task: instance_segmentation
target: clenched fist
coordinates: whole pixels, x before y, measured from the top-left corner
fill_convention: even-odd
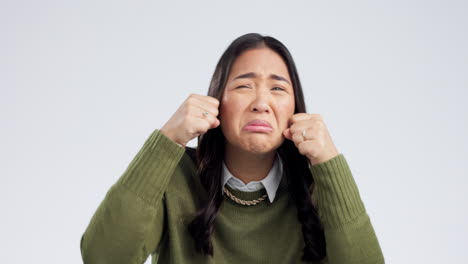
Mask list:
[[[174,114],[160,130],[160,132],[170,139],[184,147],[191,140],[196,137],[205,133],[210,129],[218,127],[220,123],[217,117],[219,113],[218,109],[219,105],[219,101],[214,97],[195,94],[191,94],[182,104]]]
[[[324,162],[336,157],[339,153],[333,142],[326,126],[321,116],[318,114],[299,113],[292,116],[289,121],[290,127],[283,131],[283,135],[288,139],[293,141],[301,154],[307,157],[312,165]]]

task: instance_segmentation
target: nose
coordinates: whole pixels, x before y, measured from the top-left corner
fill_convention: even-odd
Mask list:
[[[261,113],[265,112],[268,113],[270,112],[269,99],[269,95],[261,89],[258,89],[256,93],[255,92],[255,97],[251,105],[251,111]]]

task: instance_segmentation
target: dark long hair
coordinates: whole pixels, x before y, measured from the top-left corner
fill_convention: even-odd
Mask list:
[[[198,169],[197,176],[207,193],[207,200],[202,203],[202,207],[188,226],[189,231],[195,242],[195,247],[197,251],[205,255],[213,255],[213,248],[210,237],[214,230],[214,221],[223,200],[222,187],[222,162],[224,158],[225,139],[220,127],[208,130],[205,134],[198,137],[198,146],[196,152],[196,160]],[[320,260],[326,256],[326,248],[323,228],[318,216],[317,209],[312,205],[310,191],[313,180],[308,164],[307,158],[300,154],[292,141],[285,139],[281,146],[277,150],[284,164],[283,168],[288,187],[288,194],[295,203],[297,208],[297,217],[302,226],[302,231],[305,244],[302,260],[307,261]],[[306,113],[306,108],[302,89],[295,64],[289,51],[282,43],[275,38],[254,33],[250,33],[239,37],[233,41],[223,54],[216,66],[209,88],[208,95],[216,98],[221,101],[229,73],[233,64],[238,56],[247,50],[264,47],[272,50],[282,57],[290,74],[295,98],[295,108],[294,113]]]

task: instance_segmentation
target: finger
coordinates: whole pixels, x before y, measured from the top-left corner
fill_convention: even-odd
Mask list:
[[[218,108],[220,103],[220,102],[217,98],[210,96],[205,96],[205,99],[211,104],[215,107]]]
[[[310,117],[308,113],[299,113],[295,114],[288,120],[290,125],[291,125],[299,121],[304,120],[310,119]]]
[[[207,117],[205,118],[201,117],[197,117],[191,122],[193,122],[191,125],[194,133],[198,135],[204,134],[205,133],[215,125],[219,120],[217,122],[217,119],[213,117]]]
[[[321,119],[315,118],[317,117],[306,120],[301,120],[294,124],[290,126],[291,132],[292,133],[302,133],[303,130],[307,130],[307,134],[314,134],[322,131],[327,130],[326,126],[323,120]]]
[[[196,94],[191,94],[190,97],[194,97],[192,98],[199,100],[203,103],[207,103],[211,105],[216,108],[220,107],[219,106],[219,100],[211,96],[207,96]]]
[[[218,118],[215,118],[217,117],[209,113],[207,115],[203,115],[201,118],[205,120],[210,124],[210,128],[213,127],[214,127],[218,126],[220,122]]]
[[[290,129],[292,134],[297,133],[302,133],[303,130],[311,128],[311,125],[310,120],[302,120],[300,121],[299,121],[290,126]]]
[[[188,104],[192,106],[197,106],[204,110],[203,112],[208,112],[215,116],[218,116],[219,112],[219,110],[217,106],[215,106],[211,100],[207,100],[207,98],[192,97],[189,102]],[[217,99],[212,98],[215,100]]]
[[[216,119],[216,123],[214,124],[212,128],[216,128],[217,127],[220,125],[220,121],[217,117]]]
[[[217,115],[217,111],[215,115],[213,114],[208,113],[207,115],[203,115],[204,118],[209,121],[210,125],[209,129],[215,128],[219,126],[220,124],[220,120],[216,117]]]
[[[296,146],[296,147],[300,146],[298,145],[304,141],[303,135],[302,137],[302,133],[293,133],[292,135],[292,139]]]
[[[198,105],[187,105],[187,112],[189,116],[200,118],[204,118],[206,116],[216,117],[218,114],[218,110],[206,106]]]
[[[210,124],[208,128],[213,127],[217,127],[220,123],[220,122],[216,117],[217,113],[217,109],[215,114],[209,112],[214,110],[206,110],[206,108],[200,106],[196,106],[188,105],[187,108],[187,112],[189,123],[188,125],[189,127],[194,125],[192,120],[197,120],[198,123],[200,119],[206,121]]]
[[[208,112],[208,114],[214,116],[214,117],[218,116],[219,112],[218,108],[215,108],[210,105],[205,105],[200,105],[198,106],[202,114]]]
[[[218,118],[214,117],[214,121],[210,121],[211,124],[212,125],[208,128],[211,129],[218,127],[220,124],[220,120]]]
[[[288,121],[290,125],[303,120],[319,120],[323,121],[323,117],[321,114],[313,113],[296,113],[298,114],[294,114]]]
[[[292,140],[292,136],[291,132],[289,128],[288,128],[284,130],[283,133],[284,137],[288,139],[288,140]]]

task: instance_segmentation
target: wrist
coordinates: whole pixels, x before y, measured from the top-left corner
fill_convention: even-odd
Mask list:
[[[162,134],[178,145],[183,148],[185,148],[186,143],[182,143],[178,140],[176,138],[173,133],[172,133],[164,128],[161,128],[160,131],[161,135]]]
[[[314,165],[326,162],[338,156],[339,154],[339,152],[337,151],[335,151],[326,156],[313,158],[308,156],[309,162],[312,164],[310,165]]]

